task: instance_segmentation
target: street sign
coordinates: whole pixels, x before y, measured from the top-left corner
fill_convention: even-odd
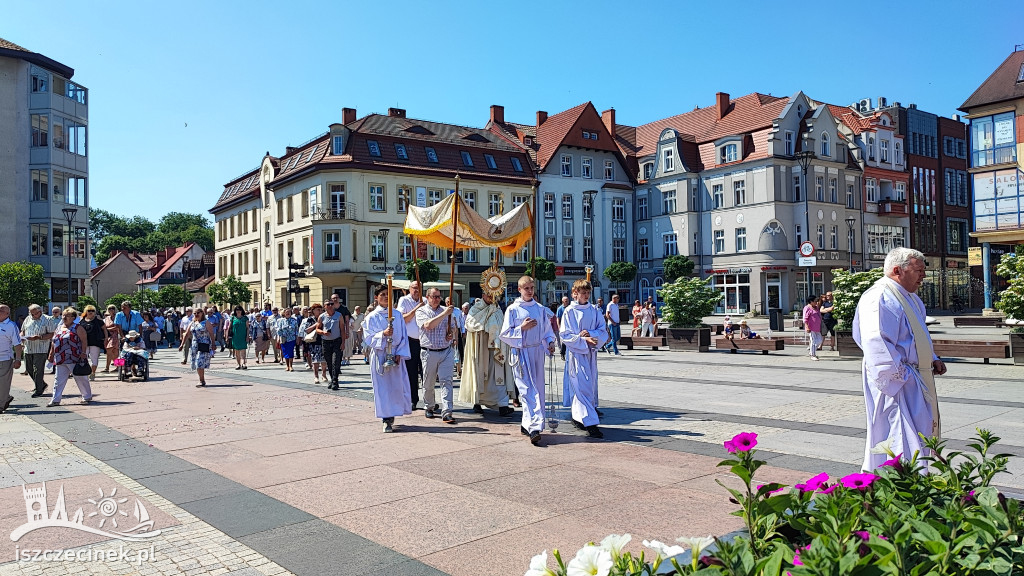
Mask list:
[[[798,260],[798,266],[815,266],[816,264],[817,258],[813,256],[807,257],[800,257]]]
[[[799,248],[799,252],[801,256],[805,257],[809,257],[813,256],[815,252],[815,248],[812,242],[808,241],[805,241],[800,244]]]

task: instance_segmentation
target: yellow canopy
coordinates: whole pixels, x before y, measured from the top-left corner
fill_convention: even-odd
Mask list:
[[[451,194],[441,202],[433,206],[425,207],[410,206],[404,228],[404,233],[418,237],[422,240],[451,251],[454,233],[456,237],[456,250],[479,248],[499,248],[505,255],[511,255],[522,249],[525,244],[533,237],[532,215],[528,204],[522,204],[505,214],[486,219],[468,206],[458,194]],[[453,212],[456,201],[460,203],[458,211],[458,232],[453,231]]]

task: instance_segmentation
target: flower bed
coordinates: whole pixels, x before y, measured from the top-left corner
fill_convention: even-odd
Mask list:
[[[743,489],[726,488],[740,508],[734,514],[744,519],[745,534],[731,540],[709,537],[676,539],[683,546],[644,540],[646,551],[637,556],[623,550],[631,535],[610,535],[599,544],[589,543],[567,562],[554,550],[554,568],[550,568],[546,551],[532,559],[527,576],[649,576],[654,574],[755,576],[952,575],[1024,575],[1024,510],[1018,500],[1008,499],[989,484],[995,475],[1006,470],[1008,455],[991,453],[999,438],[980,429],[970,445],[975,453],[948,451],[941,440],[925,439],[931,457],[894,455],[884,443],[874,449],[891,457],[874,473],[855,473],[834,480],[823,472],[789,488],[779,483],[755,484],[755,472],[766,463],[756,459],[757,434],[744,432],[723,445],[731,456],[719,464],[743,481]],[[677,557],[686,550],[693,552],[682,565]]]

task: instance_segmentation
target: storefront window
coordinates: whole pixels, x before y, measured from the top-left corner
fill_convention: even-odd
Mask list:
[[[738,274],[727,274],[713,274],[712,279],[713,286],[722,292],[722,300],[715,308],[715,314],[743,314],[750,310],[750,275],[746,273]]]
[[[806,304],[807,297],[812,294],[818,296],[825,292],[824,285],[824,272],[810,272],[810,284],[808,284],[808,271],[798,271],[796,274],[796,286],[797,297],[793,304],[793,310],[801,310]]]
[[[1008,112],[1002,114],[972,119],[970,129],[972,154],[971,155],[971,167],[979,167],[1016,161],[1016,153],[1014,123],[1014,112]]]
[[[974,174],[974,194],[975,230],[979,231],[1009,228],[1018,228],[1020,224],[1021,183],[1022,179],[1020,171],[1015,169],[993,172]]]

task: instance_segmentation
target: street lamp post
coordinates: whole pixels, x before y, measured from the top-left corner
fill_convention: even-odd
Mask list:
[[[809,215],[809,201],[810,187],[807,178],[807,173],[812,161],[815,157],[814,144],[814,140],[807,131],[802,134],[802,143],[801,150],[794,155],[796,158],[802,170],[803,180],[804,226],[805,228],[804,239],[809,240],[811,236],[810,234]],[[805,279],[808,293],[812,285],[810,275],[810,265],[805,268]],[[807,293],[802,296],[806,297]]]
[[[849,262],[850,266],[850,272],[854,272],[853,251],[854,239],[853,230],[857,220],[852,216],[848,216],[845,220],[848,227]]]
[[[71,252],[72,240],[73,222],[78,210],[77,208],[63,208],[62,212],[68,224],[68,228],[66,234],[67,241],[65,253],[68,263],[67,292],[68,307],[72,306],[71,285],[72,281]]]
[[[584,202],[589,230],[585,237],[585,242],[589,241],[590,247],[590,251],[589,258],[583,258],[587,275],[587,281],[591,280],[591,275],[596,266],[596,260],[593,253],[595,249],[593,240],[594,234],[593,230],[595,217],[594,210],[594,198],[597,193],[597,190],[587,190],[583,192],[584,198]],[[595,299],[597,294],[594,294]]]

